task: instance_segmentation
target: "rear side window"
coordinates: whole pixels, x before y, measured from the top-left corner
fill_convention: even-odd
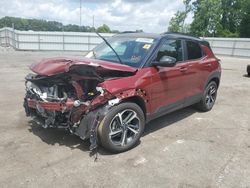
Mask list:
[[[199,44],[195,42],[191,41],[186,41],[187,50],[188,60],[198,59],[202,57],[203,55],[202,56],[202,51]]]

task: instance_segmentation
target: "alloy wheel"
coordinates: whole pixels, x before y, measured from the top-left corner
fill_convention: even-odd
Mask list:
[[[115,145],[120,146],[125,146],[130,143],[136,138],[140,131],[140,123],[141,123],[137,113],[133,110],[129,109],[126,109],[121,112],[117,113],[112,120],[109,126],[110,129],[109,136],[110,141]]]
[[[205,102],[208,108],[211,108],[214,104],[216,99],[217,89],[215,85],[211,85],[208,90],[206,95]]]

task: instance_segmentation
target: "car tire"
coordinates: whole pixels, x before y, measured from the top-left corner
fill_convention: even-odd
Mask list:
[[[144,130],[145,124],[145,119],[144,114],[141,108],[137,104],[129,102],[125,102],[113,107],[104,118],[101,122],[98,128],[98,135],[102,146],[109,151],[113,153],[118,153],[126,151],[134,147],[138,142]]]
[[[215,102],[216,101],[217,93],[218,86],[217,86],[216,82],[212,81],[206,86],[206,87],[203,93],[202,98],[199,103],[196,104],[196,108],[201,111],[206,112],[211,110],[212,109]]]
[[[248,65],[247,68],[247,73],[249,77],[250,75],[250,65]]]

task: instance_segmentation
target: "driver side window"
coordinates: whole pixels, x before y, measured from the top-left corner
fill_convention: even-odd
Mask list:
[[[156,61],[160,61],[160,59],[164,56],[169,56],[174,58],[178,61],[176,62],[183,61],[183,51],[182,44],[181,40],[175,40],[169,39],[171,40],[165,40],[161,45],[158,52],[156,57]]]

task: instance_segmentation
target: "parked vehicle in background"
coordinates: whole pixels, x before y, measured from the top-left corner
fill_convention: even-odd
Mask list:
[[[96,47],[85,58],[79,59],[60,58],[44,60],[40,63],[31,65],[31,70],[36,74],[29,74],[26,78],[26,93],[24,104],[27,116],[31,116],[34,120],[45,128],[52,127],[64,128],[84,139],[90,138],[91,146],[92,151],[99,144],[111,152],[122,152],[130,149],[136,145],[144,130],[145,123],[170,112],[195,104],[198,109],[205,112],[211,110],[215,102],[220,81],[221,69],[219,61],[214,55],[208,43],[197,38],[175,33],[154,34],[136,33],[125,33],[116,35]]]

